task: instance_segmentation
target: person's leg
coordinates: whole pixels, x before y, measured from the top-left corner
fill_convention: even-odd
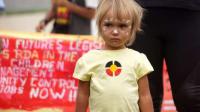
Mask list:
[[[154,15],[153,15],[150,10],[146,15],[143,22],[143,26],[142,30],[144,30],[138,34],[135,41],[132,46],[129,47],[131,48],[138,51],[143,53],[146,54],[147,57],[151,63],[154,69],[154,73],[153,71],[149,76],[148,74],[150,89],[153,101],[154,107],[155,112],[160,112],[161,108],[162,101],[163,95],[163,90],[162,71],[162,66],[163,62],[162,49],[162,43],[160,39],[159,38],[159,32],[156,25],[157,19],[154,19]]]
[[[172,18],[167,20],[169,21],[168,31],[165,33],[169,35],[166,39],[166,47],[165,51],[166,61],[168,69],[171,85],[174,99],[178,112],[200,112],[200,12],[196,11],[192,11],[175,9],[168,12],[171,14],[167,16]]]

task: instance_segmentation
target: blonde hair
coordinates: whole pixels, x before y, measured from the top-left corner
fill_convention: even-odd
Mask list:
[[[130,17],[132,21],[131,33],[131,37],[129,41],[128,40],[127,45],[131,45],[134,42],[135,38],[136,32],[141,31],[140,27],[141,25],[141,21],[143,14],[143,8],[133,0],[100,0],[99,4],[96,11],[96,22],[98,30],[98,35],[101,36],[102,32],[100,26],[102,21],[104,17],[110,9],[113,12],[114,16],[114,18],[121,20],[124,18],[122,17]]]

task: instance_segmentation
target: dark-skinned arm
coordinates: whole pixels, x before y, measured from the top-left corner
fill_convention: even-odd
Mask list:
[[[89,101],[90,89],[90,82],[86,81],[83,81],[79,80],[78,91],[76,103],[76,107],[75,112],[87,112],[88,105]]]

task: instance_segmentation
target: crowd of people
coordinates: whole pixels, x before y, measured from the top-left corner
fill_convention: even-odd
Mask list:
[[[104,47],[100,50],[89,51],[78,60],[74,73],[74,77],[79,79],[79,84],[77,100],[76,112],[86,112],[89,101],[91,112],[140,112],[160,112],[163,98],[163,84],[162,80],[163,66],[163,60],[165,59],[169,74],[169,77],[172,89],[173,98],[178,112],[200,112],[200,51],[200,1],[196,0],[135,0],[64,0],[51,0],[51,8],[43,20],[40,21],[36,28],[36,32],[41,32],[50,21],[54,20],[54,24],[52,29],[52,33],[86,35],[91,34],[91,20],[96,16],[99,37],[101,37],[104,41]],[[2,48],[2,43],[0,40],[0,45]]]

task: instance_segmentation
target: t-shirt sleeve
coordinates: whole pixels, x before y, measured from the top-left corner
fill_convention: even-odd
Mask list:
[[[146,56],[147,55],[145,55],[141,53],[141,55],[140,55],[138,60],[138,64],[136,68],[136,77],[138,81],[141,77],[142,77],[148,74],[153,71],[154,71],[153,67],[152,66]]]
[[[93,8],[95,8],[96,9],[98,4],[98,0],[85,0],[86,4],[86,7]]]
[[[84,81],[90,81],[91,75],[90,70],[86,64],[86,63],[83,58],[79,58],[79,60],[77,61],[73,75],[74,78]]]

